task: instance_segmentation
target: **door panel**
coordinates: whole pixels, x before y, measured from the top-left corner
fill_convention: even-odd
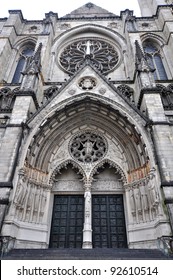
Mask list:
[[[93,247],[110,248],[120,248],[127,247],[126,233],[125,222],[123,202],[123,195],[92,195],[92,217],[93,239]]]
[[[59,196],[57,194],[54,198],[54,206],[52,219],[52,223],[50,239],[50,248],[82,248],[83,233],[84,213],[84,197],[79,195],[63,195]]]

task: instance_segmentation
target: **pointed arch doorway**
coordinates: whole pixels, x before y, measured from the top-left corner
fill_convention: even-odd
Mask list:
[[[127,242],[125,221],[123,195],[120,187],[119,176],[115,175],[115,170],[105,165],[104,166],[94,182],[91,191],[91,217],[91,226],[92,244],[90,248],[123,248],[127,247]],[[65,170],[61,171],[61,175],[57,175],[57,184],[54,188],[54,199],[50,239],[50,248],[83,248],[85,222],[87,214],[86,212],[87,206],[86,208],[85,192],[79,174],[69,165]]]

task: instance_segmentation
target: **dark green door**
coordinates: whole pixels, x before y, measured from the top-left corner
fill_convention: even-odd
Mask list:
[[[53,211],[51,231],[50,238],[50,248],[82,248],[83,233],[84,213],[84,197],[81,195],[55,195],[54,200],[54,206]]]
[[[98,247],[103,248],[123,248],[127,247],[126,230],[125,226],[125,222],[123,202],[123,195],[92,195],[92,218],[93,240],[93,246],[94,248]]]

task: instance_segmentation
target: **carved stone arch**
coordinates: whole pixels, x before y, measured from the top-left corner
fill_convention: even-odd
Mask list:
[[[169,71],[167,65],[167,63],[165,59],[166,58],[166,54],[164,54],[164,50],[163,48],[166,43],[165,42],[161,37],[152,33],[150,33],[143,37],[143,46],[145,55],[148,62],[151,68],[152,70],[153,68],[153,76],[155,80],[165,80],[168,78],[167,75]]]
[[[86,61],[86,57],[90,57],[90,62],[92,66],[100,71],[101,73],[106,74],[113,71],[118,68],[121,63],[122,59],[122,53],[120,47],[116,42],[112,41],[109,37],[103,38],[98,34],[94,34],[90,35],[87,31],[84,35],[83,32],[80,37],[75,37],[68,40],[62,45],[57,47],[56,64],[64,71],[70,75],[73,75],[77,71],[83,66],[85,65]],[[90,54],[86,56],[86,47]],[[104,53],[106,49],[106,54]]]
[[[55,39],[53,45],[52,52],[56,52],[57,46],[57,45],[61,45],[65,43],[63,42],[69,41],[69,38],[75,38],[75,36],[78,36],[79,38],[79,34],[84,34],[88,32],[90,33],[93,32],[98,35],[99,34],[102,36],[104,36],[111,39],[118,44],[121,49],[126,49],[126,41],[124,37],[117,32],[106,27],[101,26],[97,24],[84,24],[79,26],[71,28],[70,30],[67,30],[60,35],[56,38]]]
[[[142,43],[143,45],[145,41],[150,40],[154,43],[161,48],[166,42],[165,42],[164,38],[156,34],[152,33],[146,33],[142,35],[141,36]]]
[[[18,50],[22,48],[28,44],[31,44],[36,45],[37,41],[37,39],[35,37],[27,36],[19,40],[14,44],[13,48],[16,50],[16,49]]]
[[[93,180],[94,175],[97,173],[98,169],[102,167],[107,163],[108,165],[116,170],[116,173],[119,173],[121,177],[121,179],[120,180],[124,183],[122,184],[126,184],[127,182],[127,177],[122,169],[118,164],[113,161],[109,159],[105,159],[107,158],[104,159],[95,165],[91,172],[90,171],[89,182],[92,182]]]
[[[34,142],[38,153],[40,158],[40,148],[36,145],[37,141],[37,137],[41,137],[44,136],[44,132],[52,126],[49,125],[51,121],[56,120],[58,114],[59,117],[61,113],[65,117],[62,122],[62,123],[66,121],[68,116],[67,112],[75,103],[75,110],[77,110],[76,104],[78,107],[82,106],[91,109],[88,105],[90,102],[96,106],[96,100],[98,107],[98,102],[94,94],[87,93],[83,93],[75,97],[71,97],[64,101],[51,107],[51,102],[46,107],[39,111],[29,120],[28,125],[31,129],[25,144],[21,157],[21,167],[27,156],[27,153]],[[111,105],[107,98],[100,96],[100,104],[102,104],[108,113],[113,117],[117,115],[122,119],[124,119],[123,123],[128,124],[129,130],[127,127],[127,131],[123,126],[123,131],[129,135],[131,142],[138,145],[138,141],[142,145],[141,148],[145,150],[144,153],[146,157],[150,159],[151,166],[154,166],[154,160],[153,155],[150,144],[150,141],[142,127],[139,127],[139,123],[146,125],[145,124],[145,120],[141,118],[135,112],[135,117],[132,118],[132,116],[127,108],[124,108],[124,106],[114,101],[111,101]],[[42,147],[41,151],[48,151],[50,155],[50,149],[46,150]],[[130,133],[131,129],[134,133],[134,136]],[[45,134],[49,137],[49,132]],[[33,160],[36,162],[36,156]],[[49,155],[45,154],[48,159]],[[59,135],[63,137],[62,133]],[[53,125],[55,131],[56,133],[55,127]],[[45,144],[49,142],[47,140]],[[43,161],[45,158],[43,155]],[[131,171],[134,168],[130,168]],[[55,122],[58,124],[60,122]],[[74,129],[75,122],[73,126]],[[139,152],[136,150],[137,154]],[[92,120],[95,122],[95,119]],[[114,122],[114,119],[111,120]],[[138,140],[136,138],[137,135]],[[146,147],[145,149],[144,144]],[[66,108],[66,110],[63,109]],[[131,157],[128,158],[131,159]]]
[[[116,48],[119,54],[119,61],[118,66],[120,64],[123,58],[123,52],[126,51],[126,46],[127,46],[125,38],[117,32],[106,27],[101,26],[97,24],[84,24],[79,26],[71,28],[62,33],[61,35],[56,38],[55,38],[51,52],[55,55],[56,59],[56,64],[60,67],[58,60],[59,55],[61,52],[61,50],[71,43],[72,40],[78,39],[78,40],[87,36],[88,37],[98,37],[103,38],[101,39],[107,41],[110,43],[115,47],[116,45]]]
[[[11,64],[9,68],[13,70],[10,73],[12,83],[20,83],[22,79],[23,75],[22,77],[21,73],[24,69],[26,64],[27,57],[31,56],[34,51],[37,42],[36,39],[33,37],[26,37],[22,39],[17,41],[15,45],[13,46],[13,50],[11,58]]]
[[[69,159],[62,162],[63,163],[58,164],[56,168],[55,168],[50,176],[49,183],[52,183],[54,180],[56,173],[60,173],[61,169],[66,168],[67,168],[68,165],[71,164],[73,168],[78,170],[79,174],[82,175],[82,181],[84,182],[88,181],[87,180],[86,174],[84,170],[78,163],[71,159]]]

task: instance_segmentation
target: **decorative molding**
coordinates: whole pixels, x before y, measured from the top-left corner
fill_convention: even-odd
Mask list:
[[[103,168],[106,163],[110,165],[110,167],[114,168],[115,169],[115,173],[120,174],[121,178],[119,179],[124,183],[122,184],[126,184],[127,183],[127,179],[125,174],[124,172],[119,165],[111,160],[106,158],[107,159],[104,159],[100,162],[96,164],[92,170],[91,170],[89,178],[89,181],[92,182],[94,178],[94,175],[98,173],[98,169],[101,168]]]
[[[82,77],[78,82],[78,86],[83,90],[88,90],[86,91],[94,89],[96,87],[97,83],[96,79],[92,77],[88,76],[84,77]]]
[[[103,192],[111,191],[109,192],[114,191],[124,191],[123,185],[122,181],[115,180],[103,179],[99,179],[95,181],[95,179],[94,179],[91,186],[92,191],[105,191]]]
[[[61,169],[66,168],[67,168],[68,165],[71,164],[73,168],[78,170],[79,174],[82,175],[82,181],[87,182],[86,174],[84,170],[78,163],[71,159],[66,159],[68,160],[65,160],[61,163],[57,165],[57,166],[53,171],[50,178],[49,183],[51,183],[52,184],[55,180],[55,176],[56,174],[61,172]]]

